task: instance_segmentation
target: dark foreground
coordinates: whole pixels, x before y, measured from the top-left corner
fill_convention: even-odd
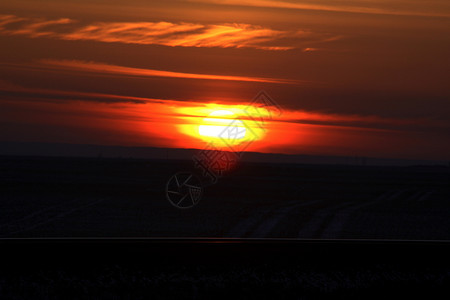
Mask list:
[[[0,160],[0,225],[2,264],[0,271],[0,295],[2,299],[205,299],[237,297],[241,299],[268,298],[308,299],[344,297],[348,299],[378,299],[386,296],[447,298],[450,281],[449,239],[450,235],[449,167],[390,167],[281,165],[243,164],[230,175],[207,187],[199,205],[189,210],[175,209],[165,198],[165,182],[177,171],[193,169],[192,162],[154,161],[119,159],[17,158],[5,157]]]
[[[196,170],[192,161],[155,161],[120,159],[26,158],[2,157],[0,161],[0,237],[191,237],[344,239],[450,240],[450,168],[445,166],[406,167],[335,166],[256,164],[242,164],[230,174],[219,179],[218,183],[206,187],[202,200],[193,209],[181,210],[170,205],[165,194],[166,181],[176,172],[186,170]]]
[[[443,242],[412,242],[265,240],[207,240],[203,239],[187,240],[142,240],[130,239],[124,240],[96,239],[95,240],[4,240],[0,242],[4,259],[0,273],[0,294],[3,299],[203,299],[229,298],[246,299],[367,299],[419,297],[429,299],[449,299],[450,267],[447,256],[450,250],[450,244]]]

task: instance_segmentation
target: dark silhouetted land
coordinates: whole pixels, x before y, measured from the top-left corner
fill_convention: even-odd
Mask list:
[[[188,210],[179,210],[170,205],[165,196],[165,185],[170,176],[178,171],[188,170],[198,172],[191,160],[161,160],[97,158],[58,158],[5,156],[0,158],[0,237],[212,237],[255,238],[344,239],[375,239],[448,240],[450,236],[450,188],[448,184],[450,177],[450,168],[443,166],[375,166],[276,164],[241,162],[236,170],[220,179],[217,184],[206,186],[203,197],[197,206]]]

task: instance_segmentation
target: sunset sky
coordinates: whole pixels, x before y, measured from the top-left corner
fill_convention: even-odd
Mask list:
[[[37,142],[183,148],[203,148],[206,142],[196,136],[196,129],[208,115],[218,109],[231,110],[246,106],[262,90],[266,91],[283,111],[266,123],[264,134],[250,146],[249,150],[271,153],[362,156],[397,158],[450,160],[450,0],[346,0],[342,1],[322,0],[293,1],[257,0],[176,0],[155,1],[133,0],[16,0],[0,2],[0,141]]]

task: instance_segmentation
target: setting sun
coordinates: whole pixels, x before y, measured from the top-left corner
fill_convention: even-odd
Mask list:
[[[230,111],[224,110],[218,110],[211,113],[208,117],[203,119],[203,124],[199,126],[199,133],[201,136],[213,138],[236,140],[238,141],[244,138],[246,134],[246,129],[243,122],[241,120],[237,119],[234,113]]]
[[[183,115],[184,122],[178,126],[179,132],[207,143],[213,143],[216,147],[223,148],[260,140],[265,136],[267,124],[259,121],[262,117],[261,112],[248,107],[240,105],[233,106],[227,105],[220,106],[215,104],[209,104],[204,107],[185,107],[180,109],[179,113]]]

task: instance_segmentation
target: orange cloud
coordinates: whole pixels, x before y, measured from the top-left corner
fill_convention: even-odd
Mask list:
[[[54,20],[23,18],[10,15],[0,15],[0,34],[7,35],[25,35],[31,37],[47,37],[68,40],[90,40],[102,42],[112,42],[134,44],[193,47],[249,48],[276,51],[308,47],[304,43],[331,41],[337,38],[324,33],[320,34],[302,30],[295,30],[291,31],[279,30],[248,24],[208,24],[160,22],[97,22],[83,26],[59,27],[50,30],[49,26],[62,25],[76,22],[70,19],[65,18]]]
[[[257,7],[280,8],[288,9],[309,10],[319,11],[340,12],[348,13],[369,14],[414,16],[435,17],[450,17],[450,14],[443,11],[424,2],[423,5],[419,1],[419,6],[414,10],[407,10],[389,6],[389,2],[375,1],[372,3],[362,3],[366,5],[349,5],[337,3],[333,1],[329,4],[312,3],[308,3],[308,1],[290,2],[286,1],[262,0],[188,0],[192,2],[212,3],[222,5],[228,5],[251,6]],[[406,7],[411,8],[411,1],[406,1],[399,7]]]
[[[301,81],[295,80],[271,78],[250,77],[240,76],[215,75],[209,74],[201,74],[177,72],[159,70],[127,67],[95,62],[88,62],[73,60],[63,60],[45,59],[40,61],[44,65],[59,69],[65,69],[99,73],[100,73],[135,76],[154,77],[184,78],[189,79],[223,80],[228,81],[259,82],[289,84],[296,84],[301,83]]]
[[[25,35],[29,36],[33,38],[46,36],[53,37],[55,36],[55,32],[46,28],[53,25],[59,25],[68,24],[74,21],[70,19],[66,18],[62,18],[54,20],[35,19],[31,22],[26,22],[31,20],[30,19],[22,18],[12,15],[0,15],[0,33],[6,34],[17,35]],[[9,29],[5,27],[15,23],[19,23],[24,22],[26,23],[21,25],[17,28],[13,28]]]

